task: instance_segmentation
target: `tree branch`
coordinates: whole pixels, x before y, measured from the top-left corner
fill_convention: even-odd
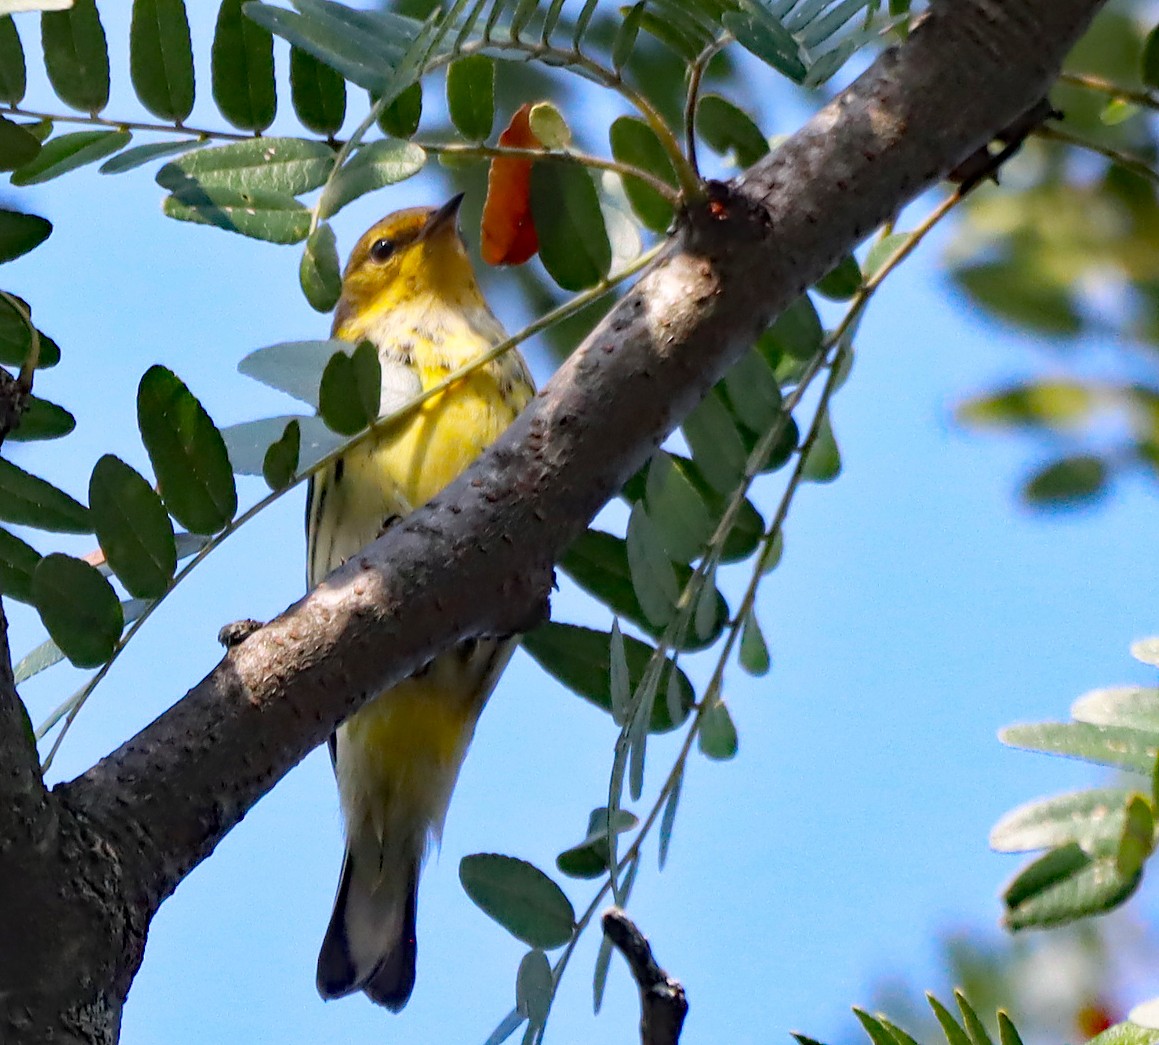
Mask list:
[[[104,863],[115,868],[132,917],[116,938],[127,951],[116,982],[127,991],[148,919],[157,906],[259,799],[347,715],[462,637],[520,632],[541,615],[553,564],[574,537],[777,314],[871,231],[1043,98],[1070,47],[1102,3],[1097,0],[938,0],[899,50],[887,52],[854,84],[765,160],[728,185],[714,184],[709,202],[685,214],[665,254],[586,340],[498,443],[461,479],[358,555],[273,622],[230,650],[209,676],[137,736],[57,793],[76,821],[100,832]]]
[[[601,919],[604,932],[613,945],[621,952],[628,963],[639,989],[641,1000],[641,1045],[677,1045],[688,1007],[684,989],[678,981],[670,977],[656,962],[647,940],[622,909],[614,906],[605,911]]]

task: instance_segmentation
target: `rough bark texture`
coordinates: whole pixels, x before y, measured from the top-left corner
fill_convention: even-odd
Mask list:
[[[1051,84],[1063,57],[1101,4],[1098,0],[935,0],[931,14],[900,50],[884,55],[859,81],[778,150],[686,218],[665,255],[609,315],[503,438],[465,477],[340,569],[315,591],[229,651],[218,667],[160,718],[81,777],[44,794],[9,674],[0,672],[0,951],[19,967],[0,966],[0,1040],[7,1042],[110,1042],[116,1039],[121,1005],[141,959],[149,920],[160,904],[266,791],[366,699],[412,672],[453,641],[470,636],[513,633],[542,613],[554,561],[569,542],[780,310],[883,221],[1038,101]]]

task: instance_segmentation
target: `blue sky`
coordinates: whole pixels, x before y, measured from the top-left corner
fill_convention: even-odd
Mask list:
[[[775,665],[761,681],[731,671],[724,689],[740,733],[740,755],[725,765],[692,757],[666,871],[657,873],[654,843],[648,846],[631,908],[666,967],[686,984],[691,1006],[684,1042],[783,1042],[790,1027],[824,1038],[849,1028],[848,1005],[869,1001],[872,985],[888,972],[936,987],[934,934],[949,925],[995,925],[998,887],[1017,865],[986,850],[987,829],[1008,808],[1035,795],[1094,782],[1092,770],[1001,748],[994,732],[1009,721],[1064,718],[1071,699],[1096,686],[1154,678],[1126,654],[1130,640],[1155,632],[1154,489],[1126,482],[1101,509],[1044,517],[1019,508],[1013,491],[1037,452],[1027,440],[969,437],[951,423],[951,403],[971,391],[1063,363],[1048,345],[1008,334],[972,312],[943,279],[937,237],[880,292],[859,332],[855,370],[832,407],[845,470],[836,484],[803,489],[787,523],[784,562],[764,583],[758,606]],[[520,653],[485,712],[452,805],[441,855],[428,864],[419,901],[419,980],[409,1008],[396,1018],[357,997],[323,1006],[313,990],[314,959],[329,913],[342,847],[329,761],[317,751],[266,797],[161,909],[124,1016],[124,1045],[235,1040],[256,1043],[395,1041],[481,1042],[512,1003],[515,970],[524,948],[472,906],[456,880],[459,857],[479,850],[513,853],[551,871],[556,853],[581,839],[590,808],[603,803],[614,735],[610,719],[564,691]],[[221,425],[280,411],[287,401],[234,372],[243,354],[276,341],[324,336],[329,321],[308,309],[297,288],[298,252],[164,219],[149,170],[108,179],[89,170],[6,198],[53,219],[58,229],[46,246],[6,268],[4,286],[25,296],[65,357],[36,387],[77,414],[78,432],[60,443],[5,448],[5,454],[83,495],[92,463],[105,451],[147,468],[135,430],[134,395],[140,372],[157,360],[179,372]],[[242,531],[161,610],[96,694],[58,756],[53,779],[73,777],[161,712],[217,663],[216,629],[227,620],[272,617],[302,592],[301,495],[292,495]],[[553,1015],[550,1041],[638,1041],[635,988],[617,958],[601,1016],[590,1013],[595,936],[580,945]],[[442,200],[442,183],[426,175],[348,207],[336,222],[343,253],[369,223],[394,208]],[[71,691],[80,676],[62,666],[24,690],[34,722]],[[553,602],[559,620],[603,620],[566,585]],[[649,793],[654,794],[679,742],[671,736],[650,745]],[[17,655],[40,640],[39,625],[16,606],[11,637]],[[498,273],[489,277],[497,309],[512,329],[521,318]],[[116,82],[109,113],[137,113],[126,83]],[[587,906],[592,884],[565,882],[576,908]],[[541,383],[552,366],[533,344],[528,354]],[[204,99],[191,122],[217,123]],[[722,582],[735,599],[745,578],[730,574]],[[771,508],[773,484],[757,496]],[[127,35],[113,19],[110,40]]]

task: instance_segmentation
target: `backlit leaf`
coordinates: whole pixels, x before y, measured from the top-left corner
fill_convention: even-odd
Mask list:
[[[172,524],[160,498],[147,481],[131,467],[112,455],[103,455],[94,467],[89,484],[90,513],[99,542],[109,565],[131,595],[141,598],[158,598],[167,591],[176,567],[176,549]]]
[[[298,420],[290,420],[280,438],[269,445],[263,460],[263,476],[272,490],[279,490],[288,485],[296,473],[299,461],[301,437]]]
[[[171,120],[179,124],[189,115],[193,108],[195,87],[192,48],[184,0],[133,0],[130,34],[130,75],[136,94],[146,109],[163,120]]]
[[[739,651],[739,663],[749,674],[760,677],[768,673],[770,666],[770,658],[768,648],[756,617],[755,610],[751,609],[745,617]]]
[[[531,180],[532,160],[524,157],[497,156],[490,162],[486,198],[483,210],[481,237],[482,259],[489,265],[522,264],[536,254],[539,245],[531,210]],[[513,115],[509,124],[499,136],[498,145],[516,148],[535,148],[541,145],[530,128],[530,105],[524,104]]]
[[[229,459],[222,436],[202,406],[178,377],[166,368],[155,364],[144,374],[139,385],[137,401],[138,426],[155,473],[162,498],[169,512],[192,533],[215,534],[232,520],[237,508],[236,490]]]
[[[621,116],[612,123],[609,133],[612,152],[617,161],[646,171],[672,186],[676,186],[676,177],[668,156],[655,133],[644,121],[635,117]],[[623,179],[624,190],[633,209],[645,226],[660,233],[666,231],[674,218],[672,204],[648,184],[637,178],[628,176]]]
[[[495,61],[484,55],[470,55],[453,60],[447,69],[446,90],[448,111],[455,128],[468,140],[483,141],[490,135],[494,120],[495,98]]]
[[[72,9],[41,14],[41,37],[47,73],[53,88],[60,99],[73,108],[90,113],[97,113],[107,105],[109,92],[109,65],[106,38],[94,0],[75,0]]]
[[[423,104],[422,87],[421,82],[416,81],[384,107],[378,117],[379,127],[387,134],[398,139],[409,139],[417,133],[421,120]]]
[[[263,131],[273,122],[277,110],[272,34],[245,16],[242,11],[242,0],[223,0],[218,13],[212,48],[212,87],[214,99],[223,116],[233,125],[244,130]]]
[[[82,668],[98,667],[110,658],[123,629],[123,616],[120,603],[111,585],[94,567],[72,556],[54,553],[40,560],[33,572],[32,583],[33,601],[50,636],[73,664]]]

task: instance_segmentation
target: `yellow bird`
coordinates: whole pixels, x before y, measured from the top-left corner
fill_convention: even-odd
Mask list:
[[[397,1012],[406,1004],[414,986],[416,897],[420,867],[427,849],[439,838],[450,796],[478,717],[513,649],[512,641],[464,641],[371,702],[343,723],[329,742],[346,830],[346,851],[334,908],[318,960],[317,987],[324,1000],[362,991],[375,1002]],[[332,335],[355,344],[368,339],[376,345],[382,369],[381,413],[389,412],[505,339],[505,332],[483,298],[456,224],[461,195],[440,208],[405,209],[381,220],[361,237],[346,267]],[[308,579],[311,586],[457,477],[514,419],[535,391],[523,358],[514,349],[478,369],[316,475],[307,501]]]

